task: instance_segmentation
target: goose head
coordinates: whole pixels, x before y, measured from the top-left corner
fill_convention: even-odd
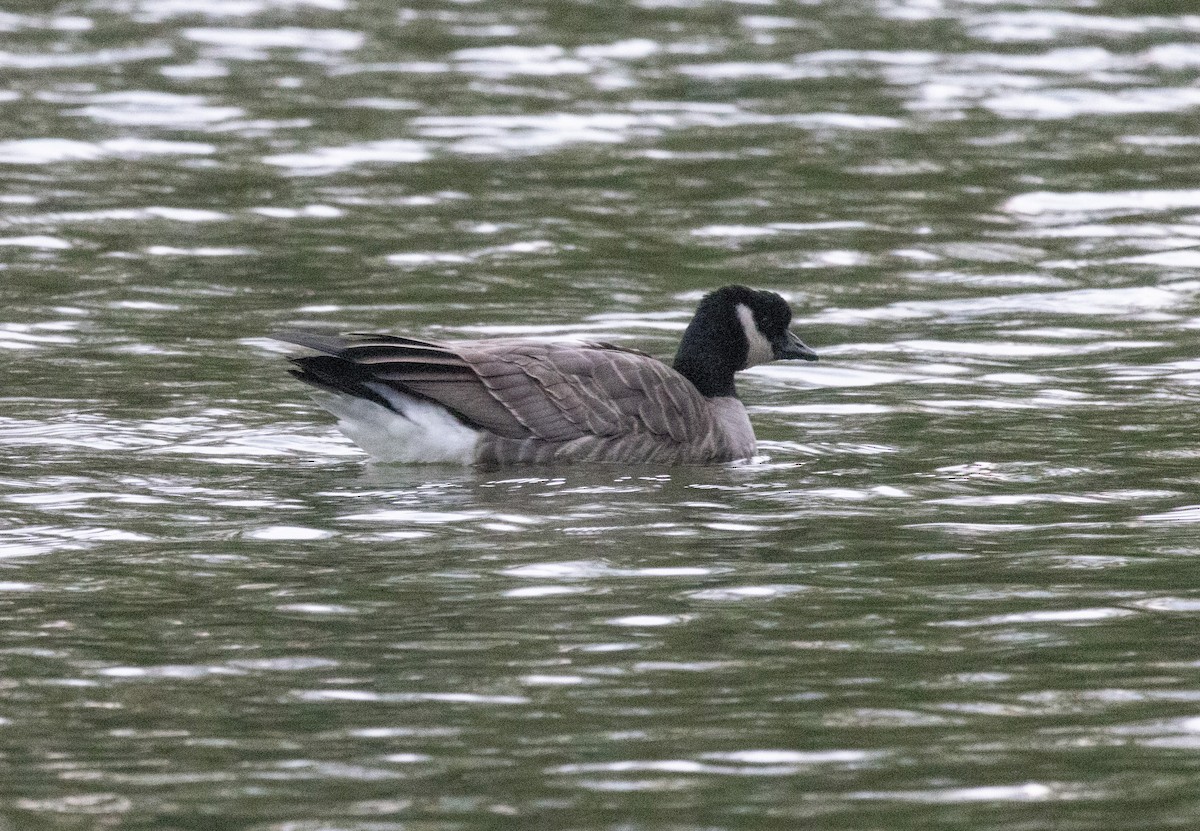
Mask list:
[[[688,379],[705,397],[736,396],[734,374],[738,371],[775,360],[818,360],[817,354],[800,340],[789,328],[792,312],[786,301],[777,293],[731,284],[707,294],[699,303],[695,315],[685,331],[673,367]]]

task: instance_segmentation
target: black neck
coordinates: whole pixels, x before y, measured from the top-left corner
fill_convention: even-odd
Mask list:
[[[730,396],[737,397],[734,375],[745,362],[747,347],[740,323],[730,306],[702,302],[683,336],[673,364],[674,369],[690,381],[702,395],[709,398]]]

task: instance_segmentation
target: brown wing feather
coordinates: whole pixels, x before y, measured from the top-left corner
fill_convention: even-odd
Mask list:
[[[509,339],[444,343],[397,336],[358,334],[342,338],[301,332],[285,332],[275,337],[309,347],[338,359],[344,366],[345,378],[331,377],[339,363],[326,360],[319,366],[324,378],[304,379],[345,391],[355,384],[377,383],[442,404],[467,422],[504,438],[559,443],[592,437],[606,438],[639,435],[680,443],[693,442],[713,428],[712,417],[696,389],[668,366],[646,354],[605,343],[551,344]],[[318,359],[296,358],[302,373]]]
[[[553,441],[566,441],[590,435],[604,437],[647,432],[675,442],[690,442],[714,426],[700,393],[665,363],[639,352],[603,344],[569,345],[511,342],[475,342],[459,350],[501,402],[538,437]]]
[[[297,344],[325,353],[321,356],[292,358],[298,378],[319,387],[365,398],[388,407],[388,401],[369,385],[379,384],[441,404],[467,423],[507,438],[525,438],[529,432],[489,391],[466,361],[447,344],[389,335],[355,334],[344,337],[289,331],[273,334],[276,339]]]

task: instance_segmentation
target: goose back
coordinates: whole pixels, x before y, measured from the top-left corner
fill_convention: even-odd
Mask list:
[[[509,339],[447,343],[402,337],[358,334],[345,338],[287,331],[275,337],[317,350],[321,355],[292,359],[297,377],[330,392],[373,400],[403,415],[406,398],[434,402],[480,433],[474,460],[482,464],[627,461],[674,464],[728,461],[754,455],[754,433],[743,405],[734,397],[705,398],[687,379],[658,359],[634,350],[602,342],[562,344]]]

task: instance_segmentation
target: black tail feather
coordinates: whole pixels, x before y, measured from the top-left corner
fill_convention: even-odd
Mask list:
[[[473,429],[483,429],[458,410],[424,392],[415,391],[404,381],[418,379],[426,385],[436,382],[460,383],[475,372],[460,357],[436,343],[398,336],[357,334],[346,337],[291,330],[272,333],[272,338],[312,349],[324,354],[288,358],[294,367],[289,373],[304,383],[325,391],[367,400],[405,417],[402,399],[385,397],[377,391],[381,385],[408,397],[436,404]]]
[[[325,391],[346,394],[371,401],[393,411],[396,411],[390,402],[366,384],[373,379],[370,372],[352,362],[329,356],[322,355],[293,358],[289,359],[297,368],[289,370],[290,374],[304,382]]]

